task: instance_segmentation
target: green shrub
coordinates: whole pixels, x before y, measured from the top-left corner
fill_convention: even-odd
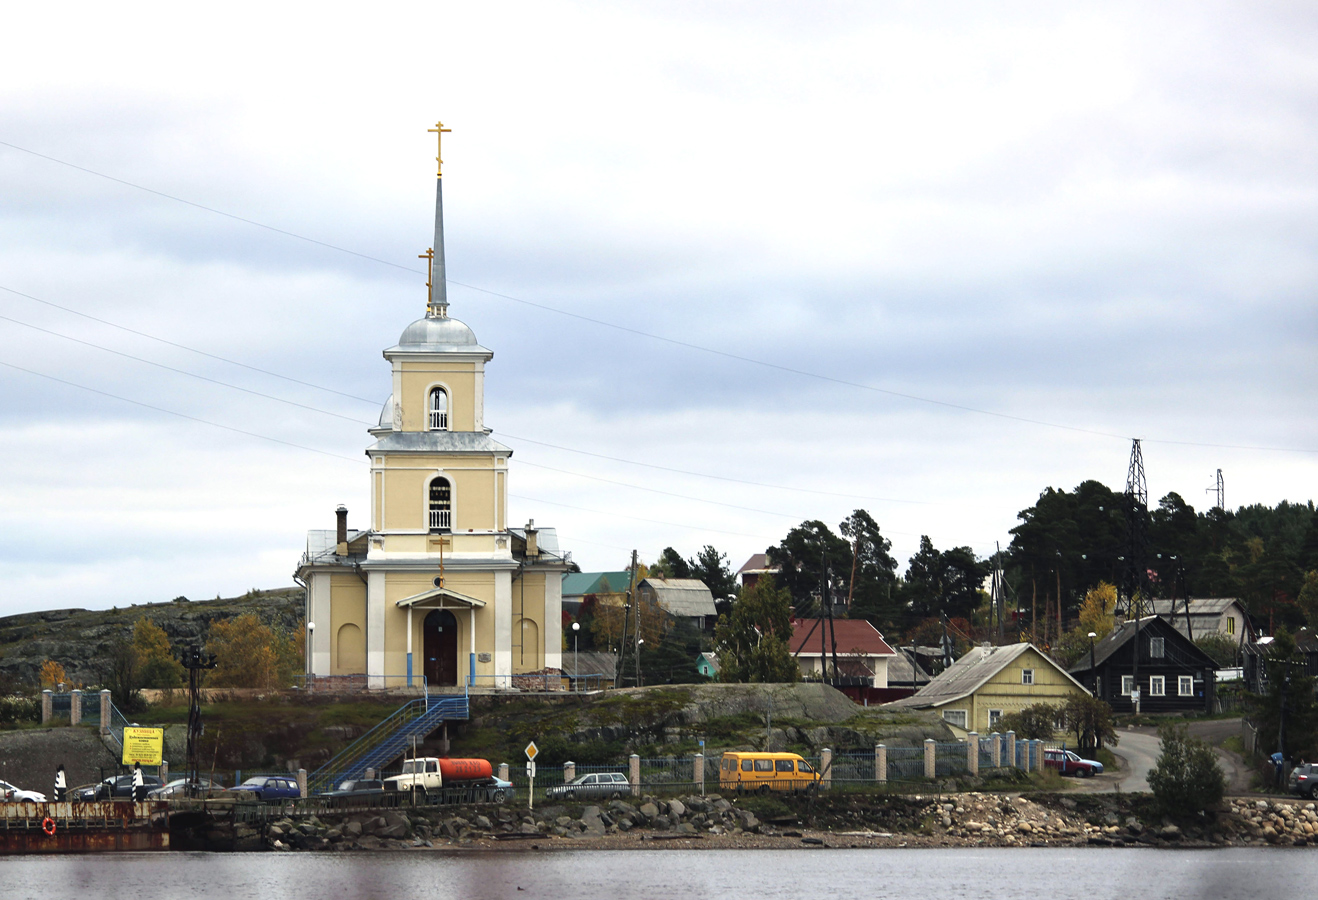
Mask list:
[[[1158,761],[1147,778],[1153,794],[1168,813],[1180,816],[1192,815],[1219,803],[1224,795],[1226,786],[1225,776],[1218,764],[1214,750],[1206,743],[1189,735],[1186,726],[1168,723],[1160,727],[1161,751]]]
[[[0,726],[11,726],[35,723],[39,723],[41,716],[41,705],[39,697],[32,697],[15,695],[0,697]]]

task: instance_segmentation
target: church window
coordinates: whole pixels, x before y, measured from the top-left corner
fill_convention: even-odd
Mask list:
[[[442,387],[436,387],[431,390],[429,398],[429,430],[434,431],[448,430],[448,394]]]
[[[429,512],[429,530],[450,530],[452,526],[452,507],[451,486],[446,478],[436,478],[430,483]]]

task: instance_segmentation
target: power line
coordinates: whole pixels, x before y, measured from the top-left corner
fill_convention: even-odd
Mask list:
[[[0,360],[0,365],[48,380],[155,411],[235,433],[286,446],[356,463],[364,460],[291,442],[254,432],[226,425],[125,397]]]
[[[286,381],[374,405],[379,403],[378,399],[365,398],[294,378],[211,353],[121,325],[111,321],[22,292],[0,284],[0,289],[50,307],[141,337],[212,359]]]
[[[0,314],[0,320],[8,322],[124,358],[220,386],[302,409],[369,426],[375,423],[355,418],[250,389],[126,353]]]
[[[554,506],[601,515],[606,515],[689,530],[705,531],[722,534],[771,541],[778,539],[762,536],[692,525],[688,523],[676,523],[587,508],[518,494],[509,493],[509,497],[547,505]]]
[[[618,324],[447,278],[447,283],[541,310],[672,345],[786,373],[898,398],[1021,423],[1126,441],[1129,436],[970,406],[893,390],[783,365]],[[61,165],[195,208],[299,240],[414,274],[425,274],[422,270],[369,255],[189,200],[72,163],[5,141],[0,141],[0,145]],[[1160,439],[1145,439],[1146,443],[1266,452],[1318,453],[1316,449],[1241,445]]]

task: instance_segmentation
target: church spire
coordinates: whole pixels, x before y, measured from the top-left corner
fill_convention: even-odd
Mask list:
[[[442,122],[437,122],[435,127],[428,129],[428,133],[437,133],[437,173],[435,219],[435,229],[433,249],[433,257],[430,263],[429,293],[427,309],[427,316],[434,318],[446,318],[448,305],[446,290],[442,197],[442,135],[452,130],[443,126]]]

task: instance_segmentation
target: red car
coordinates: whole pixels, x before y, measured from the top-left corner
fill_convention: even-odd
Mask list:
[[[1044,750],[1044,765],[1057,770],[1063,775],[1072,775],[1078,777],[1090,777],[1103,773],[1103,765],[1099,762],[1082,758],[1073,752],[1066,750]]]

